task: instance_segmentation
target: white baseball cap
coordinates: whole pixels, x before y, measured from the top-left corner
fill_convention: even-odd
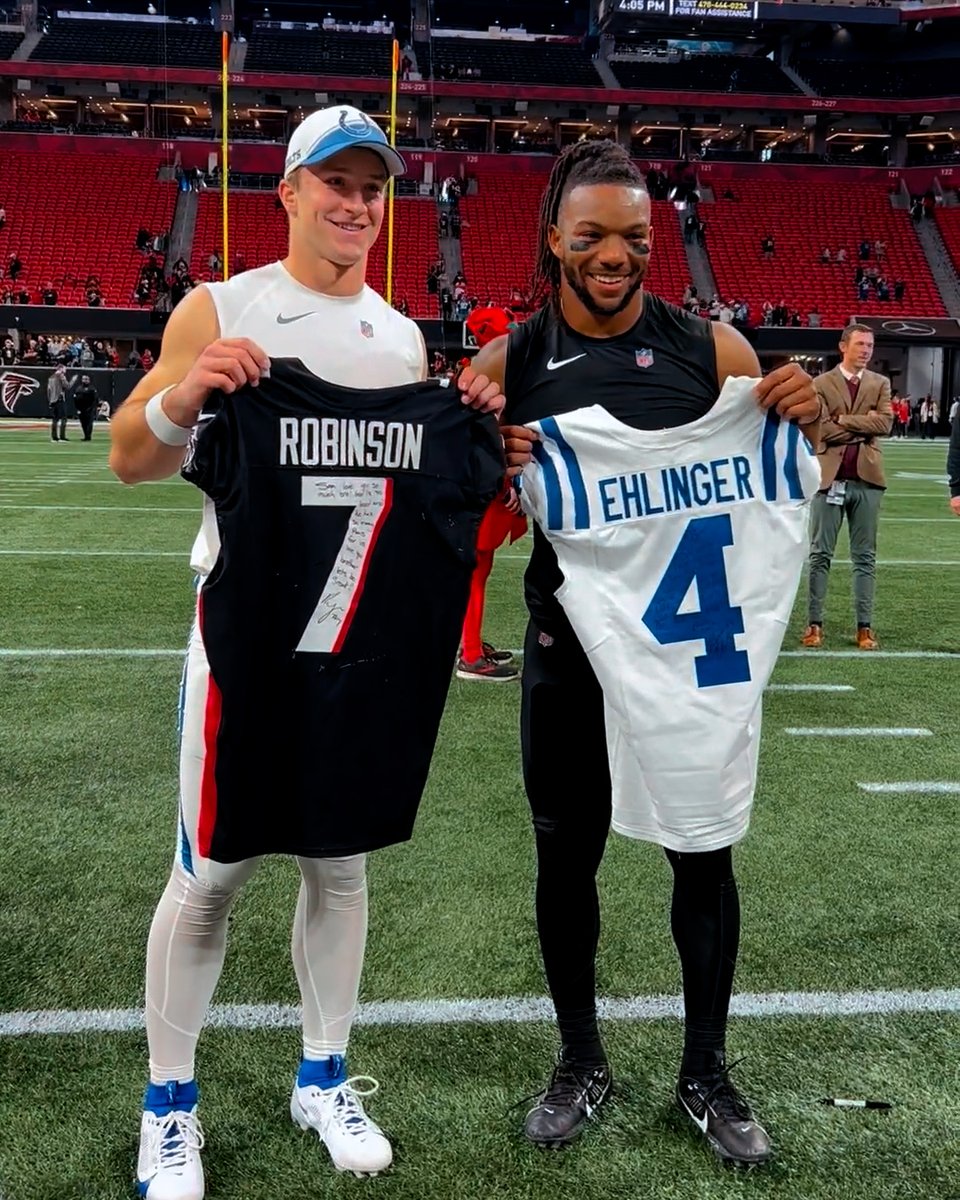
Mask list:
[[[320,163],[342,151],[353,148],[364,148],[372,150],[380,156],[390,177],[406,173],[405,161],[390,145],[382,129],[363,112],[354,107],[344,104],[317,110],[302,121],[291,137],[287,150],[284,172],[285,177],[298,167]]]

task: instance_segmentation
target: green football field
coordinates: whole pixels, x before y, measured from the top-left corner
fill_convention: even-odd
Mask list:
[[[680,1043],[678,968],[669,934],[669,869],[657,848],[612,837],[602,873],[604,920],[599,970],[617,1098],[579,1144],[560,1153],[539,1152],[520,1137],[524,1099],[544,1081],[554,1050],[532,920],[533,846],[518,764],[518,688],[454,681],[414,841],[370,858],[371,932],[350,1067],[382,1081],[369,1110],[393,1138],[397,1161],[388,1176],[362,1181],[334,1173],[321,1146],[291,1125],[286,1105],[298,1055],[295,981],[287,947],[298,873],[286,860],[267,862],[238,902],[213,1024],[201,1041],[199,1060],[209,1200],[303,1200],[371,1195],[387,1200],[717,1200],[745,1196],[795,1200],[952,1200],[960,1196],[960,894],[958,879],[960,745],[955,698],[960,657],[960,524],[946,506],[945,443],[890,443],[886,453],[891,486],[883,507],[876,625],[882,654],[855,651],[846,540],[834,565],[825,652],[797,652],[803,613],[798,605],[766,705],[760,781],[752,831],[736,856],[745,917],[729,1048],[742,1086],[776,1140],[776,1161],[749,1174],[721,1167],[671,1107]],[[4,1200],[114,1200],[131,1195],[147,1051],[139,1015],[146,930],[171,862],[175,822],[177,685],[193,601],[187,555],[197,525],[198,493],[180,480],[125,489],[106,470],[106,428],[85,445],[73,425],[69,444],[51,445],[44,428],[0,427],[0,1193]],[[489,592],[488,638],[503,647],[521,646],[523,543],[499,554]],[[818,1103],[825,1096],[889,1100],[890,1112],[833,1109]],[[371,752],[389,714],[370,709]],[[577,746],[557,745],[576,775]],[[874,730],[842,738],[822,734],[842,728]],[[923,785],[874,791],[861,784]]]

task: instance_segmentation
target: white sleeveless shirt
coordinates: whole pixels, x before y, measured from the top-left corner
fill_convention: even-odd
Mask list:
[[[205,285],[215,305],[220,338],[250,338],[271,357],[298,357],[311,372],[334,385],[365,389],[392,387],[416,381],[426,376],[426,354],[418,325],[389,306],[379,294],[366,285],[357,295],[340,297],[316,292],[297,282],[280,261],[244,272],[226,281]],[[205,497],[201,528],[192,549],[191,568],[203,577],[211,572],[219,552],[219,538],[213,504]]]

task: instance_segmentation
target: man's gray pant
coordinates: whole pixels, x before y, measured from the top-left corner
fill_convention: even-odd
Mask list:
[[[857,625],[872,625],[875,578],[877,530],[883,489],[871,486],[859,480],[847,480],[842,504],[827,504],[827,492],[818,492],[812,500],[811,542],[809,560],[809,622],[822,624],[831,562],[844,515],[848,522],[851,558],[853,566],[853,588]]]

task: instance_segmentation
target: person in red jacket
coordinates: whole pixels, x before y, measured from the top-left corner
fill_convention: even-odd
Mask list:
[[[476,554],[477,560],[471,581],[469,600],[464,622],[456,674],[460,679],[504,682],[519,679],[519,670],[512,663],[512,656],[508,651],[500,650],[483,640],[482,631],[486,584],[492,569],[494,552],[508,537],[511,544],[527,532],[527,522],[521,511],[519,496],[509,480],[502,493],[491,503],[480,525]],[[507,309],[489,307],[475,309],[465,321],[479,348],[511,329],[516,322],[514,315]]]

